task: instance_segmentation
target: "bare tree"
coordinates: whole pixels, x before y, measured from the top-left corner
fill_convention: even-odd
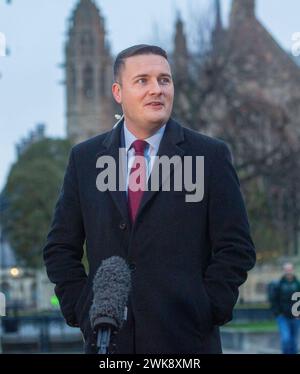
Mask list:
[[[188,68],[183,74],[177,74],[174,79],[177,90],[174,109],[174,116],[191,128],[223,139],[230,145],[247,203],[252,204],[249,209],[260,240],[260,250],[280,254],[297,254],[299,245],[298,238],[300,227],[300,175],[299,171],[300,139],[292,118],[284,107],[276,105],[268,100],[260,91],[258,82],[247,79],[247,74],[240,65],[229,37],[221,41],[207,36],[213,34],[210,15],[206,15],[199,22],[195,32],[198,42],[193,44],[197,46],[189,55]]]

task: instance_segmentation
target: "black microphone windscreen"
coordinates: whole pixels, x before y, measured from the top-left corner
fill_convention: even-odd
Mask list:
[[[131,281],[130,270],[125,260],[118,256],[114,256],[107,259],[103,260],[95,275],[93,285],[93,295],[94,293],[93,302],[90,311],[90,321],[93,329],[102,322],[111,320],[118,330],[120,329],[124,320],[124,312],[127,304],[129,291],[130,291]]]

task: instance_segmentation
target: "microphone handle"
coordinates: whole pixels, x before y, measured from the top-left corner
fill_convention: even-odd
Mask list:
[[[105,327],[100,327],[99,331],[98,329],[97,340],[98,354],[108,354],[108,350],[110,342],[111,330],[112,329],[108,326],[103,326]]]

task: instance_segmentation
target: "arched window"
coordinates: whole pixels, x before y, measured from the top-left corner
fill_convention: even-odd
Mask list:
[[[84,70],[83,75],[83,92],[86,98],[92,98],[94,95],[94,73],[93,68],[89,65],[87,65]]]
[[[81,53],[82,55],[91,54],[94,52],[94,40],[92,35],[88,30],[81,35],[80,44]]]

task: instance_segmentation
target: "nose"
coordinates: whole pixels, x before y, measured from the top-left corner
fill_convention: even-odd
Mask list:
[[[149,92],[152,95],[160,95],[162,91],[161,87],[158,81],[156,79],[152,81],[151,84]]]

